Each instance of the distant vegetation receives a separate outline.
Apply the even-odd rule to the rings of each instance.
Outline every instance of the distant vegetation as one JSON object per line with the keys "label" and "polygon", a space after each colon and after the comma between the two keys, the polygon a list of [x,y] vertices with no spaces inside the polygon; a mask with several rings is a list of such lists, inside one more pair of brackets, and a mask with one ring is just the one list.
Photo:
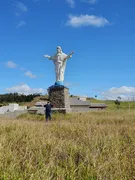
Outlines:
{"label": "distant vegetation", "polygon": [[6,94],[0,95],[0,103],[4,103],[17,102],[15,103],[24,102],[31,102],[35,97],[40,96],[42,95],[37,93],[38,94],[31,94],[27,95],[15,93],[8,93],[10,94]]}

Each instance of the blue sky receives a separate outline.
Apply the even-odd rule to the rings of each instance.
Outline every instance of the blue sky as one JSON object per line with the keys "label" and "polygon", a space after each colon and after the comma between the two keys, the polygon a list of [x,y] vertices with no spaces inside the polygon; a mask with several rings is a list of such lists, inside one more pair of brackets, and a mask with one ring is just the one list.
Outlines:
{"label": "blue sky", "polygon": [[68,60],[65,76],[65,83],[69,88],[71,94],[78,95],[95,96],[115,99],[120,94],[123,98],[128,95],[130,96],[135,95],[134,71],[135,73],[135,49],[134,45],[135,39],[135,14],[134,10],[135,4],[135,0],[112,0],[30,0],[22,0],[18,1],[6,0],[2,0],[0,8],[0,78],[0,93],[15,92],[15,91],[24,93],[39,92],[44,93],[49,86],[53,85],[55,81],[54,66],[52,62],[44,58],[44,54],[53,55],[56,50],[56,46],[60,45],[65,53],[68,54],[73,50],[75,53],[72,58]]}

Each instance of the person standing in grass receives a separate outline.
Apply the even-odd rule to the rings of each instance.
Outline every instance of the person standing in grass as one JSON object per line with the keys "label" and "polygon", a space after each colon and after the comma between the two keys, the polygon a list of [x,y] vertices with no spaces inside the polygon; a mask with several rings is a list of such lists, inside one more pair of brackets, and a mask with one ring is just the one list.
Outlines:
{"label": "person standing in grass", "polygon": [[47,123],[49,118],[50,121],[51,119],[51,108],[54,106],[50,104],[52,103],[49,102],[49,100],[45,106],[44,105],[45,109],[45,118]]}

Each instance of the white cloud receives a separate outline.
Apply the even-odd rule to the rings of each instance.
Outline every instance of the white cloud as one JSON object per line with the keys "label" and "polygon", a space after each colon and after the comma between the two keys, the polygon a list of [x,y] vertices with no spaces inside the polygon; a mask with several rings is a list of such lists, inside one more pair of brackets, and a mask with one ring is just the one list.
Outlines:
{"label": "white cloud", "polygon": [[132,87],[122,86],[118,88],[114,87],[110,88],[110,89],[101,93],[102,95],[103,96],[108,99],[113,99],[114,100],[119,96],[123,99],[121,100],[125,100],[129,98],[127,97],[135,96],[135,87]]}
{"label": "white cloud", "polygon": [[19,1],[16,1],[14,4],[16,8],[22,12],[27,12],[28,10],[27,6],[23,3]]}
{"label": "white cloud", "polygon": [[32,74],[32,72],[31,71],[27,71],[26,73],[25,71],[25,76],[27,76],[31,78],[36,78],[36,75]]}
{"label": "white cloud", "polygon": [[16,92],[20,94],[24,94],[29,95],[27,94],[41,93],[45,93],[48,91],[46,89],[40,88],[32,88],[30,87],[26,84],[22,84],[20,85],[14,86],[10,88],[6,88],[5,90],[7,91],[5,92],[12,93]]}
{"label": "white cloud", "polygon": [[17,66],[18,65],[11,61],[8,61],[6,64],[7,67],[10,68],[16,68]]}
{"label": "white cloud", "polygon": [[98,16],[92,15],[85,14],[87,15],[83,15],[77,16],[69,15],[69,18],[67,24],[69,26],[75,27],[78,28],[76,27],[87,26],[102,27],[108,24],[110,24],[108,20],[106,18]]}
{"label": "white cloud", "polygon": [[25,21],[21,21],[17,26],[17,28],[19,28],[26,25]]}
{"label": "white cloud", "polygon": [[[30,71],[25,68],[21,67],[18,67],[20,66],[11,61],[8,61],[5,63],[6,67],[11,68],[16,68],[21,71],[24,72],[25,72],[24,75],[31,78],[37,78],[37,76],[35,75]],[[43,75],[38,76],[41,78],[43,78]]]}
{"label": "white cloud", "polygon": [[75,0],[66,0],[66,1],[72,9],[73,7],[74,9],[75,4]]}
{"label": "white cloud", "polygon": [[80,0],[82,1],[90,4],[94,4],[97,3],[98,0]]}

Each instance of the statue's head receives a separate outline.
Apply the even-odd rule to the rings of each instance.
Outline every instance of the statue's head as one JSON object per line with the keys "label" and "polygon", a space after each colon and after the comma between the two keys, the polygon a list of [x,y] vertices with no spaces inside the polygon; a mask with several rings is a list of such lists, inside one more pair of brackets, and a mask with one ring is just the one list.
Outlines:
{"label": "statue's head", "polygon": [[62,50],[60,46],[57,46],[57,53],[62,53]]}

